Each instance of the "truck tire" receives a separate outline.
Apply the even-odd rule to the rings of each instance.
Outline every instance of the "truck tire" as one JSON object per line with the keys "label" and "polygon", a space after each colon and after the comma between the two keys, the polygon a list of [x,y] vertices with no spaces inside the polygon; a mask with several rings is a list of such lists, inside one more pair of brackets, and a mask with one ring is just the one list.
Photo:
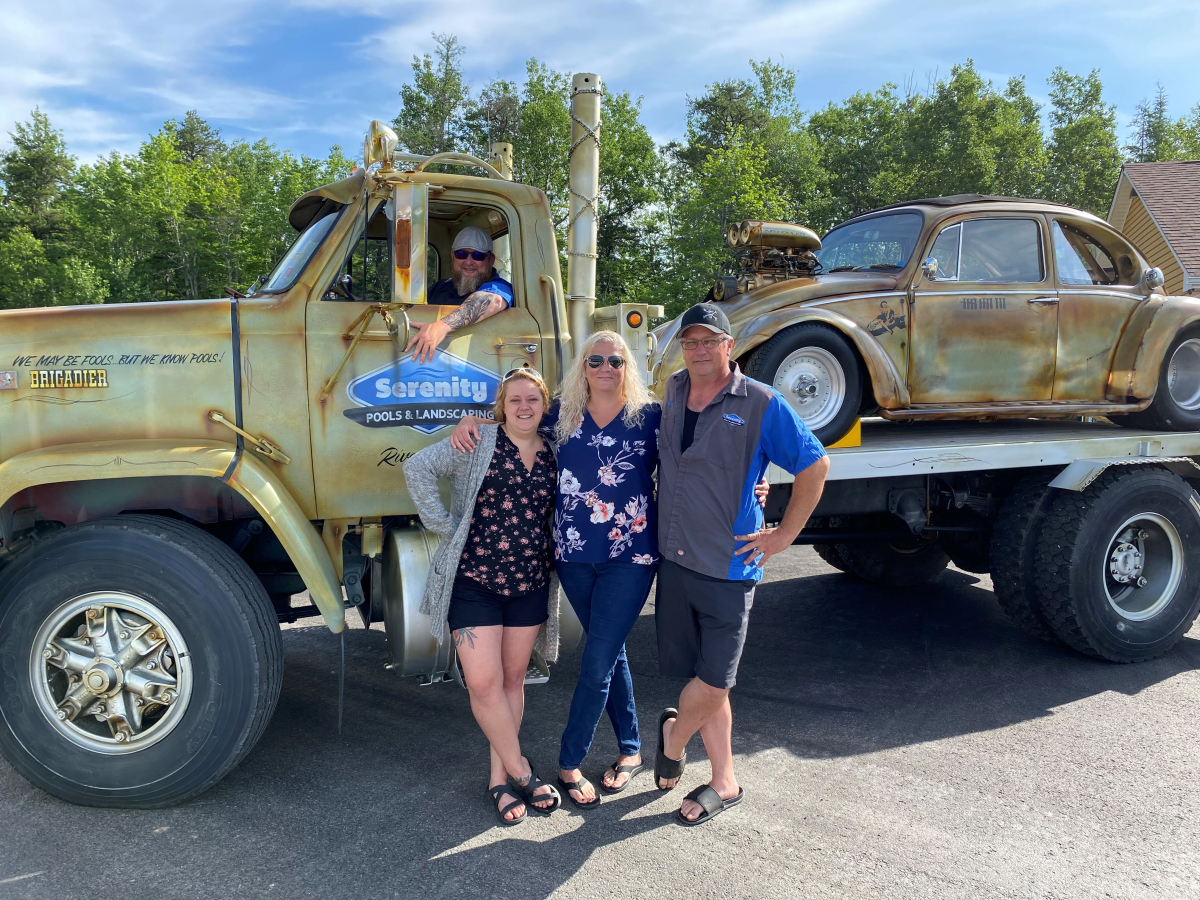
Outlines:
{"label": "truck tire", "polygon": [[847,566],[848,571],[865,580],[878,584],[900,587],[924,584],[936,578],[946,567],[950,561],[948,555],[934,543],[920,542],[909,547],[887,543],[859,543],[834,545]]}
{"label": "truck tire", "polygon": [[241,760],[260,737],[276,705],[283,677],[282,638],[270,599],[255,574],[232,550],[210,535],[188,524],[156,516],[132,515],[81,524],[53,534],[5,570],[0,581],[0,751],[21,775],[53,796],[79,805],[155,809],[191,798],[215,784]]}
{"label": "truck tire", "polygon": [[1041,527],[1056,492],[1048,486],[1048,477],[1039,474],[1025,477],[1018,481],[1004,502],[993,528],[990,551],[991,574],[994,592],[1000,607],[1011,621],[1028,634],[1041,640],[1052,641],[1056,637],[1046,620],[1039,602],[1035,582],[1037,543]]}
{"label": "truck tire", "polygon": [[1113,421],[1123,426],[1175,431],[1200,431],[1200,326],[1192,326],[1181,331],[1171,343],[1164,356],[1153,401],[1149,407],[1141,412],[1113,417]]}
{"label": "truck tire", "polygon": [[831,444],[844,437],[854,424],[863,401],[863,379],[857,358],[847,339],[834,329],[823,324],[798,324],[784,330],[754,350],[747,363],[746,372],[748,376],[775,388],[796,412],[822,444]]}
{"label": "truck tire", "polygon": [[1163,655],[1190,629],[1200,609],[1200,498],[1183,479],[1165,469],[1111,468],[1082,492],[1058,491],[1043,523],[1037,547],[1037,593],[1046,621],[1059,638],[1082,653],[1116,662],[1137,662]]}
{"label": "truck tire", "polygon": [[812,545],[815,552],[823,561],[834,568],[844,572],[849,572],[847,564],[838,550],[836,545],[829,543],[820,543]]}

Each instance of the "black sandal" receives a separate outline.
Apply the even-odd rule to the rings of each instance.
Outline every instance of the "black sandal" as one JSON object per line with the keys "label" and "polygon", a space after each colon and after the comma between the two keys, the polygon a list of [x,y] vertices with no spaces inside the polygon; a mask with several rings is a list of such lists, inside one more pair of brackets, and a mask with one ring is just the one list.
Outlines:
{"label": "black sandal", "polygon": [[659,731],[659,738],[654,768],[655,784],[660,790],[671,790],[674,786],[666,788],[661,787],[660,783],[661,779],[677,779],[685,772],[687,756],[686,749],[679,760],[672,759],[666,756],[664,750],[665,739],[663,730],[666,720],[678,718],[678,710],[674,708],[666,708],[660,716]]}
{"label": "black sandal", "polygon": [[[501,826],[508,827],[518,825],[526,819],[527,811],[511,819],[506,818],[506,814],[517,806],[526,805],[523,800],[519,798],[506,783],[488,788],[488,793],[492,800],[492,807],[500,821]],[[502,796],[509,796],[514,798],[514,802],[508,804],[502,808],[498,807]]]}
{"label": "black sandal", "polygon": [[619,765],[619,756],[610,767],[614,774],[614,779],[624,773],[628,776],[626,781],[618,786],[607,786],[601,778],[599,786],[601,791],[610,795],[619,793],[626,789],[635,777],[650,768],[647,764],[643,762],[636,765]]}
{"label": "black sandal", "polygon": [[[541,780],[530,766],[530,776],[523,784],[510,775],[507,782],[524,801],[528,811],[536,812],[545,815],[549,815],[561,805],[561,796],[556,788]],[[534,797],[534,792],[544,786],[549,788],[549,793]],[[537,806],[537,804],[548,800],[554,801],[550,807]]]}
{"label": "black sandal", "polygon": [[579,809],[587,809],[592,808],[600,804],[601,798],[598,793],[591,801],[577,799],[570,792],[573,790],[582,793],[585,786],[591,785],[591,782],[585,777],[581,775],[578,781],[569,782],[562,778],[561,776],[557,778],[557,784],[566,792],[565,796]]}
{"label": "black sandal", "polygon": [[725,810],[741,802],[744,797],[744,789],[739,787],[739,792],[735,797],[725,800],[720,797],[716,790],[709,785],[702,785],[688,794],[685,799],[697,802],[705,811],[695,819],[687,819],[682,812],[682,807],[676,811],[675,818],[679,824],[689,827],[704,824]]}

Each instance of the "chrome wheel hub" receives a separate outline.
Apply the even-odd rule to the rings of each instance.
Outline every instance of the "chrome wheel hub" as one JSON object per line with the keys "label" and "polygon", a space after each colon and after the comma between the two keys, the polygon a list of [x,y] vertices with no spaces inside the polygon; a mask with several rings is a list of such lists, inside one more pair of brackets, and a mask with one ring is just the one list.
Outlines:
{"label": "chrome wheel hub", "polygon": [[1110,606],[1123,618],[1133,621],[1149,619],[1161,612],[1170,602],[1178,589],[1183,573],[1183,552],[1182,541],[1176,528],[1168,519],[1156,513],[1147,512],[1131,517],[1118,528],[1109,543],[1105,564],[1105,589]]}
{"label": "chrome wheel hub", "polygon": [[1184,342],[1177,347],[1168,364],[1167,373],[1167,387],[1173,401],[1183,409],[1190,411],[1200,409],[1200,339],[1193,338]]}
{"label": "chrome wheel hub", "polygon": [[99,753],[118,754],[142,749],[164,738],[180,721],[190,699],[193,681],[190,657],[180,632],[164,613],[146,600],[120,592],[100,592],[80,596],[63,604],[48,617],[36,634],[30,658],[31,687],[39,708],[60,734],[79,746]]}
{"label": "chrome wheel hub", "polygon": [[795,351],[783,360],[776,373],[772,385],[787,401],[810,429],[817,429],[829,424],[841,410],[845,398],[846,378],[841,365],[833,354],[821,347],[804,347]]}

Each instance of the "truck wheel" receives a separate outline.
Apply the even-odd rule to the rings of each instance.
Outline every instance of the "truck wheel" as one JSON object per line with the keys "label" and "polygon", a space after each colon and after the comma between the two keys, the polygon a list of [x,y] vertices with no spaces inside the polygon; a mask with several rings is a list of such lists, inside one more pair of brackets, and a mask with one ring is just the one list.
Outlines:
{"label": "truck wheel", "polygon": [[874,544],[866,543],[841,544],[834,545],[846,564],[848,571],[868,581],[884,585],[901,587],[927,583],[935,578],[945,569],[949,562],[948,555],[935,544],[917,539],[910,545],[883,543]]}
{"label": "truck wheel", "polygon": [[836,545],[829,543],[820,543],[812,545],[815,552],[823,561],[834,568],[844,572],[849,571],[847,564],[838,550]]}
{"label": "truck wheel", "polygon": [[6,569],[0,582],[0,751],[27,780],[60,799],[94,807],[157,808],[194,797],[226,775],[257,742],[278,700],[283,668],[281,635],[269,597],[251,569],[223,543],[189,524],[152,516],[133,515],[81,524],[55,533]]}
{"label": "truck wheel", "polygon": [[1192,625],[1200,608],[1200,498],[1183,479],[1166,470],[1118,468],[1109,470],[1082,492],[1061,491],[1057,494],[1043,524],[1037,548],[1037,593],[1046,621],[1060,639],[1083,653],[1117,662],[1133,662],[1151,659],[1169,650]]}
{"label": "truck wheel", "polygon": [[847,340],[832,328],[819,324],[800,324],[784,330],[756,349],[747,362],[746,375],[770,385],[782,395],[822,444],[831,444],[843,437],[853,425],[863,401],[863,383],[857,359]]}
{"label": "truck wheel", "polygon": [[993,529],[990,552],[991,573],[995,595],[1000,606],[1009,619],[1029,635],[1042,640],[1052,641],[1055,636],[1046,620],[1038,601],[1035,580],[1037,540],[1044,519],[1056,492],[1048,486],[1048,479],[1041,475],[1032,475],[1018,481],[1002,506]]}
{"label": "truck wheel", "polygon": [[1133,427],[1178,431],[1200,430],[1200,326],[1183,329],[1170,345],[1164,357],[1154,398],[1150,406],[1141,412],[1113,418],[1118,424]]}

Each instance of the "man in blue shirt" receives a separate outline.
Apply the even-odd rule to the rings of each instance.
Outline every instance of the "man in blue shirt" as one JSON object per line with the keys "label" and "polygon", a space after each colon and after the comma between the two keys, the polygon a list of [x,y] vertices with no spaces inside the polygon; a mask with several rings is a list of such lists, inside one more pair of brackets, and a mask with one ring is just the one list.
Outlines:
{"label": "man in blue shirt", "polygon": [[[656,601],[656,623],[662,675],[690,678],[680,697],[679,708],[662,712],[655,775],[660,789],[673,789],[684,769],[686,743],[699,730],[712,766],[712,781],[688,794],[676,816],[682,825],[702,824],[744,796],[733,772],[731,710],[728,695],[735,682],[755,588],[767,559],[791,546],[818,502],[830,463],[822,447],[784,399],[773,388],[745,377],[730,358],[733,342],[728,318],[716,304],[701,303],[684,312],[678,333],[686,369],[670,377],[665,389],[659,443],[659,564]],[[772,462],[795,476],[790,501],[779,527],[766,529],[753,489]]]}
{"label": "man in blue shirt", "polygon": [[431,323],[416,323],[406,349],[413,349],[413,360],[422,363],[431,361],[437,348],[450,333],[462,327],[474,324],[512,306],[514,294],[512,284],[499,276],[495,268],[492,239],[480,227],[468,226],[460,231],[453,241],[451,257],[451,276],[437,282],[427,290],[427,305],[453,305],[459,308]]}

